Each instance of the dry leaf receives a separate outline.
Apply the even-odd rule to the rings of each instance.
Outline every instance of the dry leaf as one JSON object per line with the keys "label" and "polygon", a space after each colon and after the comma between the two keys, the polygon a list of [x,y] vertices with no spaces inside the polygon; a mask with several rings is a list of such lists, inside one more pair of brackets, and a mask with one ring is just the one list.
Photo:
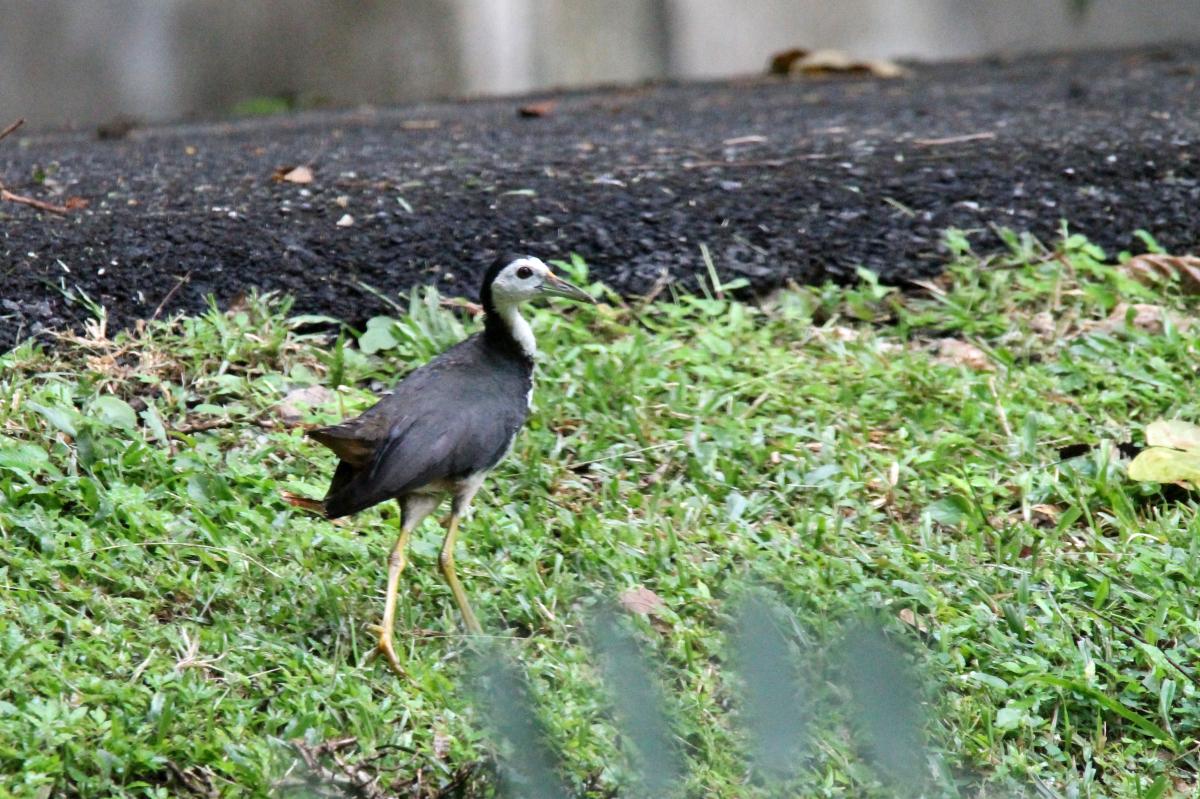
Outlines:
{"label": "dry leaf", "polygon": [[817,336],[821,338],[828,338],[834,341],[844,342],[849,341],[857,341],[860,337],[860,332],[847,326],[835,325],[833,326],[815,328],[813,332]]}
{"label": "dry leaf", "polygon": [[249,308],[249,298],[245,290],[241,290],[232,298],[228,305],[225,313],[227,317],[232,317],[236,314],[244,311]]}
{"label": "dry leaf", "polygon": [[1162,483],[1175,483],[1200,490],[1200,426],[1179,420],[1168,420],[1158,419],[1146,428],[1145,435],[1149,447],[1138,454],[1128,467],[1128,475],[1132,480]]}
{"label": "dry leaf", "polygon": [[1132,258],[1121,266],[1127,273],[1143,282],[1150,283],[1177,280],[1183,292],[1189,294],[1200,294],[1200,257],[1192,255],[1180,256],[1173,256],[1161,254],[1144,254]]}
{"label": "dry leaf", "polygon": [[551,100],[529,103],[518,108],[518,116],[526,118],[538,118],[551,115],[555,110],[557,103]]}
{"label": "dry leaf", "polygon": [[1142,482],[1171,483],[1180,484],[1200,490],[1200,451],[1187,451],[1156,447],[1151,447],[1138,454],[1128,467],[1128,474],[1131,479]]}
{"label": "dry leaf", "polygon": [[764,144],[769,141],[768,137],[760,134],[751,134],[747,135],[728,138],[722,141],[723,146],[728,147],[735,147],[759,144]]}
{"label": "dry leaf", "polygon": [[985,352],[978,347],[968,342],[953,338],[944,338],[936,341],[937,347],[936,360],[940,363],[953,366],[964,366],[977,371],[994,371],[994,366]]}
{"label": "dry leaf", "polygon": [[1191,320],[1169,311],[1161,306],[1142,303],[1131,304],[1122,302],[1117,305],[1107,319],[1084,326],[1084,330],[1099,330],[1111,332],[1122,330],[1126,327],[1126,319],[1132,308],[1132,316],[1128,323],[1135,329],[1150,333],[1161,333],[1164,328],[1164,320],[1168,318],[1177,329],[1185,330],[1191,326]]}
{"label": "dry leaf", "polygon": [[335,397],[333,392],[321,386],[309,386],[291,391],[275,406],[275,410],[280,419],[289,426],[297,424],[302,418],[306,408],[317,407],[329,402]]}
{"label": "dry leaf", "polygon": [[620,605],[629,612],[644,615],[658,615],[661,610],[665,608],[665,603],[657,594],[642,585],[623,591],[619,596]]}
{"label": "dry leaf", "polygon": [[1159,419],[1147,426],[1145,436],[1148,445],[1154,447],[1165,447],[1183,450],[1192,450],[1200,452],[1200,426],[1180,420],[1169,420]]}
{"label": "dry leaf", "polygon": [[441,307],[453,309],[461,309],[473,317],[479,317],[483,315],[484,311],[483,306],[477,303],[472,302],[463,298],[442,298],[439,303]]}
{"label": "dry leaf", "polygon": [[313,182],[314,177],[312,169],[307,166],[297,166],[293,168],[284,167],[277,170],[274,176],[276,180],[299,184],[308,184]]}
{"label": "dry leaf", "polygon": [[921,618],[916,615],[910,608],[904,608],[899,611],[898,616],[901,621],[907,625],[916,629],[922,633],[928,633],[928,627]]}
{"label": "dry leaf", "polygon": [[436,757],[444,760],[449,754],[450,750],[451,738],[441,731],[435,731],[433,737],[433,750]]}
{"label": "dry leaf", "polygon": [[977,141],[990,140],[996,138],[996,133],[989,131],[978,132],[945,137],[927,138],[915,138],[911,140],[914,145],[924,147],[929,147],[956,144]]}
{"label": "dry leaf", "polygon": [[1043,503],[1034,505],[1030,508],[1031,514],[1031,521],[1037,526],[1052,526],[1056,525],[1061,512],[1059,508],[1053,505]]}
{"label": "dry leaf", "polygon": [[1047,311],[1042,311],[1032,316],[1029,321],[1030,330],[1034,333],[1041,336],[1048,336],[1056,333],[1056,324],[1053,314]]}
{"label": "dry leaf", "polygon": [[793,48],[773,54],[769,62],[768,73],[775,75],[789,75],[793,64],[808,55],[809,51],[799,48]]}
{"label": "dry leaf", "polygon": [[772,56],[769,66],[769,74],[786,75],[819,76],[844,74],[851,75],[869,75],[881,78],[898,78],[908,74],[906,70],[894,62],[882,59],[868,60],[860,60],[852,59],[843,51],[832,49],[809,51],[797,48],[783,51]]}
{"label": "dry leaf", "polygon": [[137,122],[130,118],[118,116],[105,122],[98,124],[95,130],[98,139],[104,141],[118,140],[123,139],[137,126]]}
{"label": "dry leaf", "polygon": [[88,207],[89,201],[83,197],[75,196],[69,196],[64,203],[64,207],[69,210],[80,210]]}

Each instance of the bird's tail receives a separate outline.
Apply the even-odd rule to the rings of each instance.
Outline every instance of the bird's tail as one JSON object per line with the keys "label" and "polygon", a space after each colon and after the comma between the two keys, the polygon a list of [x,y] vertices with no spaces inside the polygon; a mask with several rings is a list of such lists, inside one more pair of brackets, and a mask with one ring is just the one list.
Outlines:
{"label": "bird's tail", "polygon": [[288,491],[281,491],[280,496],[286,502],[294,506],[321,516],[327,518],[327,513],[324,501],[303,497]]}

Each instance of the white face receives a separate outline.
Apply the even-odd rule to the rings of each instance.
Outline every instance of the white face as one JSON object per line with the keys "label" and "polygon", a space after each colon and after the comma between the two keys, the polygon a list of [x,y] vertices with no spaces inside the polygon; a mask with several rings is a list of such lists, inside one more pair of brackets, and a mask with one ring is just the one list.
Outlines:
{"label": "white face", "polygon": [[515,260],[502,269],[492,284],[492,298],[497,307],[512,306],[536,297],[541,293],[550,273],[550,269],[540,260],[534,257],[523,257]]}

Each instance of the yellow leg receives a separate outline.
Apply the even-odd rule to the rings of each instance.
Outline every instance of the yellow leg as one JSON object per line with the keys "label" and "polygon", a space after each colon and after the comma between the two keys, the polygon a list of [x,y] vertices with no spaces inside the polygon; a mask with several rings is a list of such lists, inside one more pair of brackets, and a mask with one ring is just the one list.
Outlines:
{"label": "yellow leg", "polygon": [[388,558],[388,575],[384,615],[381,625],[372,628],[379,636],[377,648],[374,654],[384,655],[393,671],[400,677],[406,676],[393,647],[393,633],[399,578],[406,564],[406,556],[405,552],[411,532],[407,525],[402,525],[402,530]]}
{"label": "yellow leg", "polygon": [[454,550],[458,531],[459,513],[456,511],[451,513],[446,537],[439,555],[439,565],[443,575],[451,589],[468,631],[475,635],[482,635],[482,629],[471,608],[465,592],[456,574],[454,560]]}

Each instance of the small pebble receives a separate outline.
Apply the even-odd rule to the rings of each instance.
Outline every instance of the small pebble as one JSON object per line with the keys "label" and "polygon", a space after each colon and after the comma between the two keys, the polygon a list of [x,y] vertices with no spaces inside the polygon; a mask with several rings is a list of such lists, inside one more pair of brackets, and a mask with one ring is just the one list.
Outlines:
{"label": "small pebble", "polygon": [[345,214],[335,223],[339,227],[351,227],[354,223],[354,219],[350,214]]}

